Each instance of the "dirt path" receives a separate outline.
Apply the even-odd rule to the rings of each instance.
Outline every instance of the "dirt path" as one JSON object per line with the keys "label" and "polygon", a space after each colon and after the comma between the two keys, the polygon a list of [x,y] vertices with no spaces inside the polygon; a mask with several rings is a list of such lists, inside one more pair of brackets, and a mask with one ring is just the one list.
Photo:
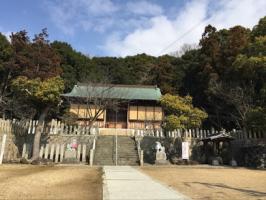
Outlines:
{"label": "dirt path", "polygon": [[98,168],[91,168],[87,166],[57,166],[53,167],[43,166],[17,165],[4,165],[0,167],[0,199],[63,199],[81,199],[98,200],[102,199],[102,187],[101,170]]}
{"label": "dirt path", "polygon": [[142,171],[154,178],[159,180],[174,188],[180,192],[194,199],[199,200],[211,200],[209,199],[217,200],[221,199],[226,200],[266,200],[266,171],[243,169],[245,168],[236,168],[238,169],[227,168],[217,169],[209,167],[208,168],[190,167],[143,167]]}

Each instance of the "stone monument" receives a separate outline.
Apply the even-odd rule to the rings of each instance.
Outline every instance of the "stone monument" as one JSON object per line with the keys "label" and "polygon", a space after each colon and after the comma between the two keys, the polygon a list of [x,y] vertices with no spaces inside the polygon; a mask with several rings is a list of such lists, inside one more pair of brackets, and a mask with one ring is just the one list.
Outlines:
{"label": "stone monument", "polygon": [[237,167],[237,162],[233,157],[231,161],[230,160],[230,165],[233,167]]}
{"label": "stone monument", "polygon": [[64,154],[64,157],[63,162],[66,163],[78,163],[77,154],[77,140],[75,139],[73,139],[71,143],[72,144],[67,144],[67,148]]}
{"label": "stone monument", "polygon": [[156,157],[155,164],[168,164],[167,159],[166,161],[167,156],[166,158],[165,148],[161,145],[161,143],[157,141],[156,144]]}

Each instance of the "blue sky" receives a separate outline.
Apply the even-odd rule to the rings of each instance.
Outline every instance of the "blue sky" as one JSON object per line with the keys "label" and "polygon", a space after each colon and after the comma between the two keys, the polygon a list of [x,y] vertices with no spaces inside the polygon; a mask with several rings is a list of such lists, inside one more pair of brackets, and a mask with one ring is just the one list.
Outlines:
{"label": "blue sky", "polygon": [[23,29],[27,30],[30,35],[37,33],[43,28],[48,28],[50,41],[57,40],[66,41],[79,51],[92,56],[119,56],[134,55],[138,53],[145,53],[157,56],[163,54],[177,51],[185,44],[189,44],[196,45],[206,25],[211,24],[219,28],[228,28],[238,24],[251,28],[256,24],[258,20],[266,14],[266,0],[222,0],[218,1],[212,0],[105,0],[2,0],[0,10],[0,31],[6,35]]}

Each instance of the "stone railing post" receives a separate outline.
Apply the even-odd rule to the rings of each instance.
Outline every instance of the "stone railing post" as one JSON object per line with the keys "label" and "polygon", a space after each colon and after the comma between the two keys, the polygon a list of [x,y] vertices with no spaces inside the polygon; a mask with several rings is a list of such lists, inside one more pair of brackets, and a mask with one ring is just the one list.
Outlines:
{"label": "stone railing post", "polygon": [[90,156],[89,163],[91,167],[93,164],[93,158],[94,154],[93,151],[95,150],[91,149],[90,150]]}
{"label": "stone railing post", "polygon": [[143,150],[140,150],[140,166],[143,166],[144,163],[143,158]]}
{"label": "stone railing post", "polygon": [[96,137],[94,136],[92,149],[90,149],[90,153],[89,162],[90,166],[93,166],[94,154],[95,149],[96,145]]}
{"label": "stone railing post", "polygon": [[140,164],[139,162],[140,166],[143,166],[143,150],[141,150],[140,143],[141,138],[139,137],[135,137],[135,143],[137,147],[137,151],[139,159]]}
{"label": "stone railing post", "polygon": [[2,142],[0,152],[0,164],[2,164],[4,154],[6,139],[7,135],[5,133],[2,138]]}

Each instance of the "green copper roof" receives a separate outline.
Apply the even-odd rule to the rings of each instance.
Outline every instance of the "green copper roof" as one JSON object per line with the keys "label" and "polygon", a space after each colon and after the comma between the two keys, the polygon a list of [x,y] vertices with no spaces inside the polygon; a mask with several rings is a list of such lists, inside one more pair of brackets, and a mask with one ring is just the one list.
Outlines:
{"label": "green copper roof", "polygon": [[156,86],[134,85],[97,85],[77,84],[79,85],[75,85],[71,92],[62,95],[60,96],[69,97],[75,97],[96,98],[111,98],[115,99],[134,100],[159,100],[161,96],[161,92],[159,88]]}

